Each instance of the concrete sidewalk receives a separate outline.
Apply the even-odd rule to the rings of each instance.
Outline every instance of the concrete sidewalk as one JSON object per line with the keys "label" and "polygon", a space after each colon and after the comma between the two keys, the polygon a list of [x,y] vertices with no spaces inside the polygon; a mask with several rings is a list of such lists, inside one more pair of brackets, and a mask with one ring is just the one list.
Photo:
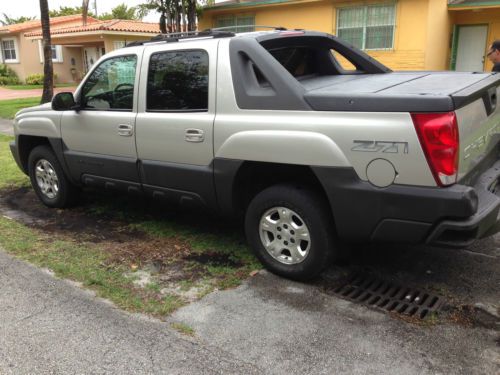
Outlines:
{"label": "concrete sidewalk", "polygon": [[13,125],[13,121],[9,119],[4,119],[0,118],[0,133],[3,134],[13,136],[14,134]]}
{"label": "concrete sidewalk", "polygon": [[[0,87],[0,100],[6,100],[19,99],[35,97],[41,97],[43,90],[41,89],[17,90],[8,89]],[[54,95],[60,92],[74,92],[77,87],[60,87],[54,89]]]}

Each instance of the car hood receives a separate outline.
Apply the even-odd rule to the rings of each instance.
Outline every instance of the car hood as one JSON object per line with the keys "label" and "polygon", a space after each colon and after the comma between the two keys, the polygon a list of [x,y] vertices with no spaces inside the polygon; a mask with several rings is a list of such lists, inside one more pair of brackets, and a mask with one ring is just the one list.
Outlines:
{"label": "car hood", "polygon": [[20,115],[32,112],[48,111],[52,110],[52,105],[50,102],[41,105],[30,107],[22,109],[16,113],[16,117]]}

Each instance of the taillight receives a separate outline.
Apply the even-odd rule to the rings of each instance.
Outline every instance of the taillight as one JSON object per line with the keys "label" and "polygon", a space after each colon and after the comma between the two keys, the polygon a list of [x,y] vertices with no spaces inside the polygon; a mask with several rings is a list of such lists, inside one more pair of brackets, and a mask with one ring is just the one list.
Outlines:
{"label": "taillight", "polygon": [[419,137],[421,145],[424,150],[426,157],[437,183],[442,186],[450,185],[456,182],[458,173],[459,145],[459,134],[456,116],[454,112],[446,113],[415,113],[411,115]]}

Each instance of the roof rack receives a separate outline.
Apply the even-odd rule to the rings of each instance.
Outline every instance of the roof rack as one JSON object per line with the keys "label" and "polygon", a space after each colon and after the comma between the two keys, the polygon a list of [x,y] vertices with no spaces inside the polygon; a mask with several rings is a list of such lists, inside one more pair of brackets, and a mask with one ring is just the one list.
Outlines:
{"label": "roof rack", "polygon": [[163,42],[169,43],[170,42],[177,42],[180,40],[211,37],[214,38],[222,38],[235,36],[235,32],[232,30],[243,29],[250,29],[248,28],[256,29],[258,28],[271,29],[279,31],[286,31],[286,27],[276,26],[252,25],[240,25],[236,26],[231,26],[207,29],[200,31],[193,31],[159,34],[155,36],[148,41],[137,41],[127,44],[126,47],[142,46],[142,45],[150,43]]}
{"label": "roof rack", "polygon": [[209,37],[216,38],[232,37],[235,36],[235,33],[227,31],[221,31],[213,29],[209,29],[201,31],[192,31],[171,33],[163,34],[159,34],[155,36],[148,41],[138,41],[127,44],[126,47],[140,46],[145,44],[159,42],[164,42],[168,43],[173,42],[177,42],[180,40]]}
{"label": "roof rack", "polygon": [[264,29],[271,29],[279,31],[285,31],[288,29],[287,28],[280,26],[276,26],[256,25],[238,25],[234,26],[229,26],[214,28],[208,29],[204,31],[214,31],[242,29],[247,29],[251,28],[255,29],[259,28]]}

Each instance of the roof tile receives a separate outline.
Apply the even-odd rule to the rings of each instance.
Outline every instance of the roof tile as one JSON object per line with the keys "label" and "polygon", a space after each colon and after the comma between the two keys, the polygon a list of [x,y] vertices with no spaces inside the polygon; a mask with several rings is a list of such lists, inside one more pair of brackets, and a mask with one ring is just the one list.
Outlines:
{"label": "roof tile", "polygon": [[[41,28],[41,20],[33,20],[31,21],[24,22],[22,23],[9,25],[0,27],[0,32],[6,33],[4,32],[14,33],[31,29],[36,28]],[[62,16],[50,18],[50,22],[51,26],[53,25],[57,25],[68,22],[76,21],[83,18],[81,14],[76,15]],[[89,23],[99,22],[94,18],[89,16],[86,21]]]}
{"label": "roof tile", "polygon": [[[139,21],[127,20],[121,20],[113,19],[115,20],[93,22],[84,26],[60,27],[51,29],[51,35],[96,31],[111,31],[134,32],[149,33],[156,34],[160,33],[159,23],[151,23]],[[25,37],[35,37],[43,35],[40,29],[36,31],[25,33]]]}

